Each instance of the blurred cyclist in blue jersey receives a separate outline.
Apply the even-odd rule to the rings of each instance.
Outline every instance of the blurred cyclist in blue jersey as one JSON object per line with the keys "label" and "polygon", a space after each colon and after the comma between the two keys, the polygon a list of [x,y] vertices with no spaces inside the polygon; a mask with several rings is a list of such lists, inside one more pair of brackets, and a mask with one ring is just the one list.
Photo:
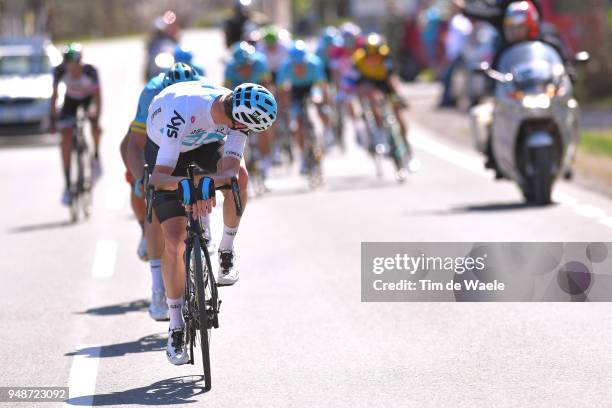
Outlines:
{"label": "blurred cyclist in blue jersey", "polygon": [[200,61],[195,57],[192,50],[188,46],[181,44],[176,46],[174,53],[174,62],[177,63],[181,62],[189,65],[195,69],[197,73],[201,76],[205,76],[206,72]]}
{"label": "blurred cyclist in blue jersey", "polygon": [[335,43],[338,43],[337,39],[339,34],[337,29],[333,26],[329,26],[324,28],[319,39],[316,50],[316,54],[322,61],[324,65],[326,75],[328,82],[332,82],[332,73],[330,64],[331,60],[331,51]]}
{"label": "blurred cyclist in blue jersey", "polygon": [[319,115],[325,127],[325,139],[333,138],[329,124],[329,116],[323,112],[324,93],[326,88],[324,66],[320,58],[307,51],[305,41],[297,40],[289,52],[289,57],[278,71],[277,84],[280,94],[286,105],[291,104],[291,114],[297,118],[296,141],[304,155],[304,136],[302,130],[306,112],[303,109],[307,100],[311,98],[318,108]]}
{"label": "blurred cyclist in blue jersey", "polygon": [[271,79],[270,71],[268,67],[267,61],[264,55],[256,50],[253,46],[246,42],[242,41],[233,45],[231,49],[231,57],[226,66],[225,71],[225,87],[232,88],[241,83],[247,82],[260,84],[265,86],[270,83]]}

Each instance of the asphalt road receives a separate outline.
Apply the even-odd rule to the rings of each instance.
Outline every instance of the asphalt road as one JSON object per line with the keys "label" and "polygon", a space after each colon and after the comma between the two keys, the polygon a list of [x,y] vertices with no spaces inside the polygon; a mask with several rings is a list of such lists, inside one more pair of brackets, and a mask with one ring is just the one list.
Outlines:
{"label": "asphalt road", "polygon": [[[2,323],[0,386],[71,386],[69,405],[88,406],[148,405],[230,407],[393,407],[533,407],[612,407],[612,307],[606,303],[569,304],[549,303],[360,303],[360,242],[365,241],[607,241],[612,233],[612,200],[566,183],[558,185],[555,205],[545,208],[523,207],[518,189],[510,183],[493,181],[473,152],[423,127],[413,125],[413,139],[423,169],[399,186],[389,173],[379,181],[367,156],[354,147],[345,156],[333,152],[325,163],[326,186],[312,193],[295,173],[275,172],[270,195],[250,202],[237,239],[242,280],[234,287],[222,289],[221,327],[213,335],[213,390],[203,394],[199,365],[172,367],[164,355],[166,324],[153,322],[146,313],[150,282],[148,267],[135,256],[140,231],[130,211],[118,146],[134,113],[141,84],[143,45],[137,39],[90,44],[85,57],[99,66],[103,85],[104,175],[95,192],[93,217],[86,223],[69,225],[67,210],[59,204],[62,187],[58,149],[48,143],[0,149],[0,189],[3,193],[0,244],[2,248],[0,316]],[[206,49],[210,77],[221,78],[222,37],[215,32],[189,34],[186,41]],[[220,234],[219,219],[215,218],[213,233]]]}

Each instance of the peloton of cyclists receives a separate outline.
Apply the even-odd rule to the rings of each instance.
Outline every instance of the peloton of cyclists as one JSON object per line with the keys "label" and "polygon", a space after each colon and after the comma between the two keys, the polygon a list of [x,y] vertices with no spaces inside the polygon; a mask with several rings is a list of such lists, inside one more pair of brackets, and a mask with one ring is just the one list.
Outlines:
{"label": "peloton of cyclists", "polygon": [[303,40],[296,40],[290,50],[288,58],[279,70],[276,83],[283,106],[289,106],[292,114],[296,119],[296,141],[302,153],[301,173],[306,171],[305,165],[306,161],[304,148],[305,144],[303,129],[306,112],[303,108],[307,99],[311,98],[318,108],[319,116],[325,128],[324,135],[325,140],[334,139],[330,128],[329,117],[325,112],[323,108],[325,100],[326,84],[324,66],[320,58],[307,50],[306,45]]}

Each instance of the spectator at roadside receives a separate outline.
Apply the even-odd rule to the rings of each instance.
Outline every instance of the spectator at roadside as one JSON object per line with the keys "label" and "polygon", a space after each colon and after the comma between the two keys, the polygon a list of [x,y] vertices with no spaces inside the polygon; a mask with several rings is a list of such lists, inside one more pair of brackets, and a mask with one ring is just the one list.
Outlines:
{"label": "spectator at roadside", "polygon": [[473,30],[473,24],[469,18],[462,14],[461,8],[453,4],[453,16],[450,21],[445,43],[445,49],[446,67],[442,79],[444,87],[444,91],[439,106],[442,107],[454,107],[456,103],[451,92],[451,83],[453,72],[461,60],[461,52],[466,45]]}
{"label": "spectator at roadside", "polygon": [[233,44],[241,41],[245,32],[245,27],[250,19],[250,12],[248,7],[249,1],[242,2],[237,0],[234,4],[234,10],[233,14],[225,23],[225,33],[226,45],[228,48]]}

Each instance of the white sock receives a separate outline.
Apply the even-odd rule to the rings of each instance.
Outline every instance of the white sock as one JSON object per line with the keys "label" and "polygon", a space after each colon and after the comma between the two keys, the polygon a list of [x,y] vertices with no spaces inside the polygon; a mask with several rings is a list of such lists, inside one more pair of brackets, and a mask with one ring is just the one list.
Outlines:
{"label": "white sock", "polygon": [[238,228],[239,227],[232,228],[225,225],[224,226],[223,236],[219,245],[219,250],[228,250],[233,249],[233,244]]}
{"label": "white sock", "polygon": [[182,313],[183,297],[177,299],[173,299],[167,298],[167,303],[169,310],[169,315],[170,321],[169,326],[170,330],[177,328],[181,328],[185,327],[185,324]]}
{"label": "white sock", "polygon": [[161,269],[161,259],[153,259],[149,261],[152,280],[152,292],[159,291],[165,291],[164,286]]}

